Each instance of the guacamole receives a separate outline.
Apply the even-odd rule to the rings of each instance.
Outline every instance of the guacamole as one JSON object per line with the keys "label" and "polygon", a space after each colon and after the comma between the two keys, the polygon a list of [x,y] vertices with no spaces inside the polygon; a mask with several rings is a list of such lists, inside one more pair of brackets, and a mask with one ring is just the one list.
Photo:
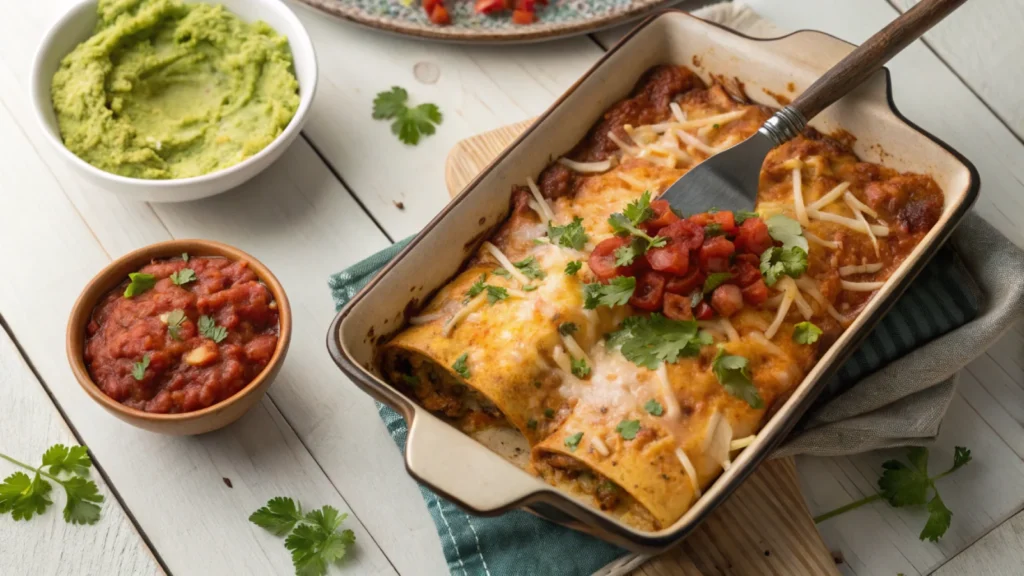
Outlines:
{"label": "guacamole", "polygon": [[151,179],[173,179],[197,176],[227,168],[262,150],[278,136],[292,119],[299,105],[298,87],[288,41],[264,22],[246,23],[220,6],[181,3],[177,0],[98,0],[99,19],[95,34],[64,58],[52,81],[53,104],[65,146],[83,160],[105,171],[129,177]]}

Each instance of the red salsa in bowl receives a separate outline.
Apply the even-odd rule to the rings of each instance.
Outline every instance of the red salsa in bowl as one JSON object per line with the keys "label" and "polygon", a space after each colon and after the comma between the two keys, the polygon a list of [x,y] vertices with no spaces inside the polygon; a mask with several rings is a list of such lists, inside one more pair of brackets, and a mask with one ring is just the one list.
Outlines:
{"label": "red salsa in bowl", "polygon": [[84,358],[91,379],[107,396],[125,406],[150,413],[187,413],[208,407],[228,399],[243,389],[264,370],[274,355],[280,335],[278,305],[272,293],[243,260],[182,254],[179,258],[156,260],[129,275],[129,279],[100,299],[86,327]]}

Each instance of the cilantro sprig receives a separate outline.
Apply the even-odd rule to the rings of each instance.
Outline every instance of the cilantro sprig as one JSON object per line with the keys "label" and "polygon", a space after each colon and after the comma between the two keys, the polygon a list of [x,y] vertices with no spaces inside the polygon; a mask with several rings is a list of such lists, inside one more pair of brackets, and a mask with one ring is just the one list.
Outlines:
{"label": "cilantro sprig", "polygon": [[764,407],[764,402],[750,377],[747,358],[742,356],[726,354],[724,348],[720,347],[712,363],[712,370],[718,380],[729,394],[746,402],[751,408],[760,409]]}
{"label": "cilantro sprig", "polygon": [[664,409],[661,403],[656,399],[652,399],[644,404],[644,410],[653,416],[660,416],[664,413]]}
{"label": "cilantro sprig", "polygon": [[407,105],[408,99],[408,92],[403,88],[395,86],[389,91],[377,93],[373,103],[373,118],[380,120],[392,120],[391,131],[404,143],[410,145],[417,145],[422,136],[435,134],[435,126],[442,124],[443,116],[436,104],[426,103],[411,108]]}
{"label": "cilantro sprig", "polygon": [[601,305],[610,307],[626,305],[635,291],[636,281],[635,277],[619,276],[611,280],[608,284],[594,283],[584,284],[583,288],[584,302],[584,309],[594,309]]}
{"label": "cilantro sprig", "polygon": [[581,270],[582,266],[582,262],[579,260],[574,260],[567,263],[564,269],[564,273],[568,276],[574,276]]}
{"label": "cilantro sprig", "polygon": [[132,367],[132,375],[135,380],[140,381],[144,378],[146,369],[150,366],[150,354],[144,354],[141,361],[135,362]]}
{"label": "cilantro sprig", "polygon": [[[631,236],[643,240],[647,244],[637,244],[633,251],[633,257],[644,254],[648,249],[665,246],[667,242],[666,238],[658,236],[652,237],[638,227],[642,223],[654,216],[654,212],[650,205],[651,195],[650,191],[645,191],[640,198],[629,203],[621,213],[615,213],[610,216],[607,221],[615,234],[622,236]],[[621,256],[617,251],[616,256],[618,260]],[[622,258],[625,259],[627,255],[623,253]],[[632,262],[632,256],[628,262]]]}
{"label": "cilantro sprig", "polygon": [[591,369],[585,358],[577,358],[570,356],[572,374],[578,378],[586,378],[591,373]]}
{"label": "cilantro sprig", "polygon": [[588,240],[588,237],[583,226],[583,218],[576,216],[571,223],[562,226],[558,226],[548,223],[548,236],[551,242],[560,246],[577,250],[582,250]]}
{"label": "cilantro sprig", "polygon": [[641,427],[639,420],[621,420],[616,427],[616,430],[623,439],[628,440],[634,440]]}
{"label": "cilantro sprig", "polygon": [[31,476],[21,471],[15,472],[0,483],[0,514],[10,513],[14,520],[29,520],[35,515],[42,515],[53,502],[50,498],[52,490],[51,480],[64,488],[66,499],[63,515],[65,522],[72,524],[95,524],[100,518],[100,505],[104,500],[95,483],[88,478],[92,463],[85,446],[68,446],[57,444],[50,447],[42,456],[42,465],[33,467],[0,452],[0,457],[30,472]]}
{"label": "cilantro sprig", "polygon": [[654,313],[649,316],[633,316],[625,319],[618,330],[608,335],[607,345],[611,348],[619,347],[622,355],[635,364],[653,370],[662,362],[675,363],[679,357],[696,356],[702,346],[709,345],[713,342],[711,336],[705,332],[699,331],[695,321],[683,321],[671,320],[660,314]]}
{"label": "cilantro sprig", "polygon": [[[942,501],[935,482],[950,474],[972,461],[971,451],[967,447],[955,446],[952,466],[944,472],[930,477],[927,470],[929,453],[928,449],[923,447],[910,447],[906,455],[909,465],[899,460],[893,459],[883,463],[883,475],[878,479],[879,492],[820,515],[814,518],[815,523],[819,523],[849,511],[879,500],[886,500],[892,507],[924,506],[929,514],[926,524],[919,535],[919,540],[937,542],[947,531],[951,523],[953,513]],[[932,497],[928,498],[929,491],[933,492]]]}
{"label": "cilantro sprig", "polygon": [[523,275],[530,279],[536,279],[538,280],[546,278],[546,274],[543,269],[540,268],[539,264],[534,256],[530,256],[520,261],[513,264]]}
{"label": "cilantro sprig", "polygon": [[465,379],[469,379],[471,376],[468,364],[468,353],[462,353],[451,366],[453,370]]}
{"label": "cilantro sprig", "polygon": [[170,275],[170,279],[173,284],[180,286],[196,280],[196,276],[194,270],[187,268],[183,268],[182,270],[175,272]]}
{"label": "cilantro sprig", "polygon": [[816,342],[822,334],[824,332],[817,326],[810,322],[805,321],[799,323],[794,326],[794,330],[792,336],[793,341],[800,344],[812,344]]}
{"label": "cilantro sprig", "polygon": [[275,497],[251,515],[249,521],[279,536],[288,535],[285,541],[285,547],[290,551],[297,576],[321,576],[326,574],[328,566],[338,562],[346,555],[348,547],[355,543],[355,534],[349,529],[338,531],[341,525],[348,515],[340,512],[335,508],[327,505],[320,508],[303,513],[301,506],[289,497]]}
{"label": "cilantro sprig", "polygon": [[227,328],[222,326],[218,326],[214,318],[203,314],[199,319],[197,324],[200,335],[212,339],[215,343],[219,343],[227,337]]}

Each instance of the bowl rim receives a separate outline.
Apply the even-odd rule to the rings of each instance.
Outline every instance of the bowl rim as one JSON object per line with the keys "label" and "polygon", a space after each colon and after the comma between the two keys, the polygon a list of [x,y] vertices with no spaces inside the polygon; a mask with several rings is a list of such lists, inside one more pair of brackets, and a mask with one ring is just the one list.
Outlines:
{"label": "bowl rim", "polygon": [[[300,101],[295,113],[285,128],[273,140],[257,153],[231,166],[202,175],[175,179],[150,179],[129,177],[105,171],[85,161],[66,147],[60,135],[59,126],[51,126],[42,107],[42,102],[49,102],[52,109],[52,96],[47,88],[44,95],[40,89],[43,55],[69,24],[85,10],[95,11],[99,0],[79,0],[72,5],[50,26],[37,45],[33,58],[30,80],[30,98],[36,119],[46,139],[67,161],[96,178],[106,180],[121,186],[137,186],[163,190],[203,185],[222,179],[228,179],[257,165],[281,146],[291,141],[301,129],[310,110],[319,84],[318,60],[314,45],[305,27],[288,5],[279,0],[246,0],[250,2],[257,2],[279,13],[298,33],[286,35],[293,58],[293,69],[296,56],[294,45],[301,44],[310,55],[309,64],[312,70],[312,80],[307,85],[298,80]],[[47,84],[53,81],[45,78]],[[243,18],[232,11],[236,17]],[[265,166],[256,170],[261,171]]]}
{"label": "bowl rim", "polygon": [[[92,278],[81,291],[71,310],[66,330],[65,347],[69,364],[77,382],[92,399],[108,410],[130,419],[166,424],[192,422],[221,412],[263,386],[284,360],[290,341],[292,319],[290,305],[282,285],[265,265],[247,253],[232,246],[215,241],[199,239],[174,239],[144,246],[113,260]],[[232,396],[205,408],[189,412],[168,414],[147,412],[123,405],[104,393],[92,379],[84,360],[85,328],[99,300],[123,282],[125,275],[119,272],[128,264],[141,265],[151,260],[178,256],[185,251],[193,251],[195,256],[218,256],[234,260],[244,260],[268,288],[278,304],[279,326],[278,341],[271,359],[258,375]]]}

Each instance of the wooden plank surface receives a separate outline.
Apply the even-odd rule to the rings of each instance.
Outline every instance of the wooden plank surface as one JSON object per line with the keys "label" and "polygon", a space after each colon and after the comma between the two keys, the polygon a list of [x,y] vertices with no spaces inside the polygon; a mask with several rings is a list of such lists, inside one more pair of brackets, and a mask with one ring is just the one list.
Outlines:
{"label": "wooden plank surface", "polygon": [[[635,571],[634,575],[674,574],[756,576],[767,573],[814,576],[837,573],[832,556],[823,544],[801,496],[795,467],[792,457],[765,463],[679,547],[649,561]],[[445,170],[447,187],[451,196],[458,194],[495,156],[528,126],[528,121],[474,136],[457,143],[448,157]],[[631,556],[622,563],[633,561]]]}

